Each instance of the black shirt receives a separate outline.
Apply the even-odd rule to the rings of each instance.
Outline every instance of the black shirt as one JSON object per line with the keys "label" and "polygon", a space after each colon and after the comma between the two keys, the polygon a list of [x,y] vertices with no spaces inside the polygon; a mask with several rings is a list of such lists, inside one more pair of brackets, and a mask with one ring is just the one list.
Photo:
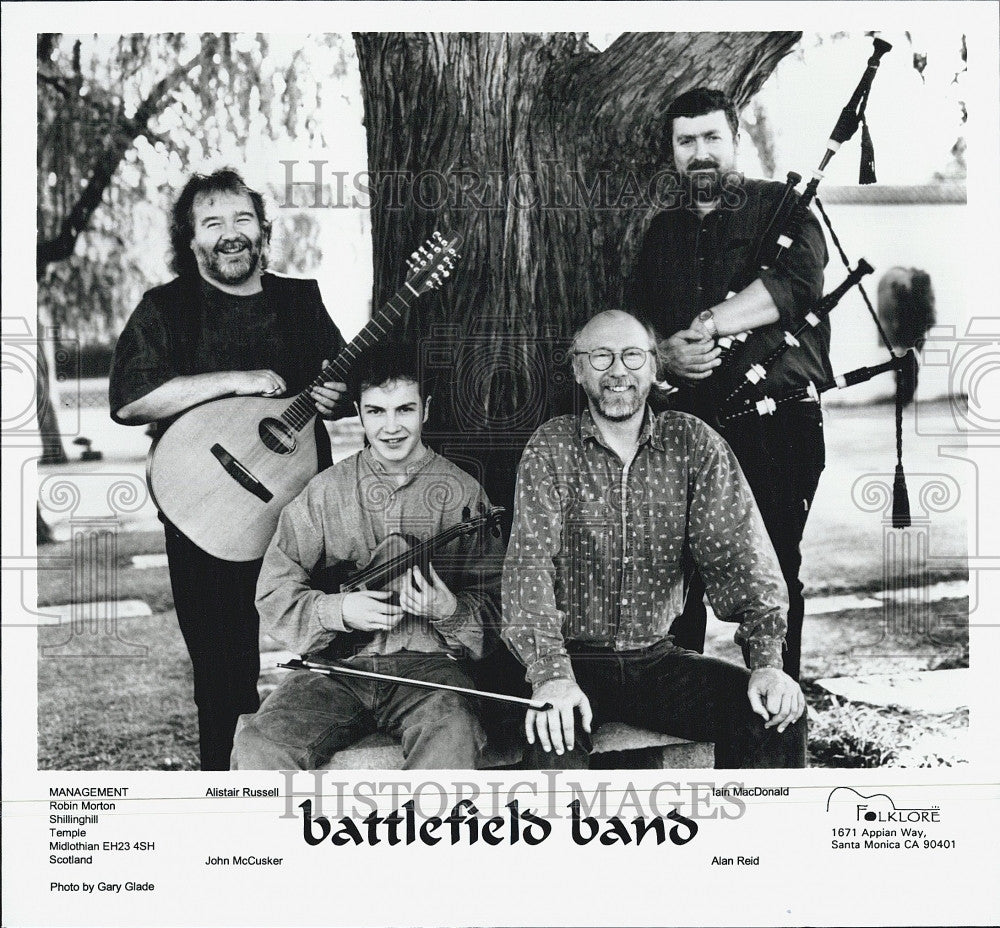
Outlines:
{"label": "black shirt", "polygon": [[[759,277],[778,307],[779,322],[759,329],[724,366],[731,378],[738,377],[782,338],[782,330],[795,331],[821,296],[827,253],[823,233],[816,218],[810,213],[794,243],[777,266],[762,271],[752,260],[785,189],[780,183],[743,179],[714,210],[703,217],[691,208],[664,210],[654,217],[645,236],[635,268],[626,285],[626,304],[639,318],[652,324],[663,338],[687,328],[699,313],[723,301],[730,292],[739,292]],[[829,362],[830,324],[827,318],[800,338],[803,347],[789,350],[769,369],[765,393],[774,396],[812,381],[822,382],[833,376]],[[682,388],[677,406],[712,420],[706,410],[716,409],[728,390],[718,367],[712,377],[692,385],[674,383]]]}
{"label": "black shirt", "polygon": [[[324,308],[316,281],[262,275],[262,292],[249,296],[229,295],[200,278],[193,280],[181,278],[147,292],[128,321],[115,348],[109,386],[111,417],[120,422],[117,411],[175,377],[222,371],[271,369],[285,380],[290,397],[302,391],[317,376],[325,359],[333,359],[346,342]],[[170,419],[156,424],[161,431]]]}

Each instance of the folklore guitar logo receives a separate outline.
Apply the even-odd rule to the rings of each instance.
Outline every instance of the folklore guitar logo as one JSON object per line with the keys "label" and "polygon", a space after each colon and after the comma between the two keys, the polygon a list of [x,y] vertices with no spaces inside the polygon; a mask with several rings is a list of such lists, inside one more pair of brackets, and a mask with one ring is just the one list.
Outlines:
{"label": "folklore guitar logo", "polygon": [[835,808],[852,810],[851,819],[858,822],[907,824],[923,822],[928,823],[940,822],[940,806],[902,808],[897,806],[892,798],[886,793],[880,792],[867,795],[859,792],[851,787],[840,786],[833,789],[828,796],[826,807],[827,813]]}

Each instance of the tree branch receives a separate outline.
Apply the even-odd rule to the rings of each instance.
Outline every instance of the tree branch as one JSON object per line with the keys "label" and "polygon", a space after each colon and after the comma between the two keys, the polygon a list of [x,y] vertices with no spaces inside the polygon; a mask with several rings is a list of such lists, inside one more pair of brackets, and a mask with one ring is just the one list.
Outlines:
{"label": "tree branch", "polygon": [[725,90],[732,95],[739,109],[746,104],[780,60],[792,50],[801,37],[801,32],[705,32],[701,33],[625,33],[602,53],[577,57],[564,65],[564,90],[558,95],[578,98],[580,108],[592,113],[596,119],[614,119],[623,112],[628,113],[632,122],[658,118],[672,99],[680,93],[702,83]]}
{"label": "tree branch", "polygon": [[37,71],[37,79],[52,88],[65,98],[70,98],[73,94],[66,86],[64,81],[59,77],[46,73],[39,67]]}
{"label": "tree branch", "polygon": [[155,84],[132,118],[120,116],[106,144],[94,159],[87,183],[78,199],[60,225],[59,231],[54,237],[39,241],[36,248],[36,276],[39,280],[49,264],[66,259],[72,254],[76,241],[100,203],[125,153],[139,135],[146,131],[149,123],[162,109],[167,98],[191,71],[214,53],[216,43],[215,39],[205,39],[199,53],[176,68]]}

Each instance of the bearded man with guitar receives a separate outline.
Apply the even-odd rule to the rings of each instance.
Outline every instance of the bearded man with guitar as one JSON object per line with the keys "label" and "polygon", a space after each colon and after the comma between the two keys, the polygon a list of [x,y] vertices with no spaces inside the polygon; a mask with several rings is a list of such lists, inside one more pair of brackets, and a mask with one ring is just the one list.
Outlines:
{"label": "bearded man with guitar", "polygon": [[[316,280],[286,279],[264,271],[270,231],[261,195],[247,186],[237,172],[225,169],[206,176],[194,175],[183,188],[173,209],[171,235],[175,280],[147,292],[127,323],[116,347],[110,378],[110,405],[113,420],[126,424],[153,424],[157,438],[185,411],[225,397],[272,397],[309,388],[310,399],[321,418],[337,418],[350,410],[339,402],[346,388],[342,382],[309,383],[344,346],[344,339],[324,308]],[[198,707],[201,769],[228,770],[235,723],[241,714],[255,711],[259,704],[257,685],[259,672],[258,615],[253,603],[260,559],[221,559],[194,541],[163,514],[170,576],[178,621],[193,664],[195,701]],[[320,422],[309,422],[310,439],[315,434],[313,471],[330,463],[329,440]],[[202,474],[208,466],[194,460],[182,481]],[[172,499],[156,499],[161,512]],[[222,427],[225,415],[208,416]]]}
{"label": "bearded man with guitar", "polygon": [[[422,431],[430,405],[412,361],[393,351],[363,362],[357,375],[356,403],[366,437],[365,449],[318,474],[280,514],[277,532],[266,552],[257,588],[257,605],[267,632],[294,652],[308,655],[307,663],[335,660],[347,668],[384,675],[376,680],[355,676],[330,676],[297,669],[288,675],[254,715],[243,717],[237,730],[232,760],[234,769],[313,769],[326,763],[333,754],[377,729],[400,738],[406,769],[475,769],[485,742],[476,700],[452,690],[423,688],[387,679],[400,677],[452,687],[472,688],[465,662],[482,657],[485,642],[497,641],[503,547],[499,537],[487,531],[464,532],[472,513],[492,511],[482,486],[470,475],[423,444]],[[354,575],[339,586],[316,582],[319,575],[339,567]],[[382,582],[359,583],[363,576]]]}

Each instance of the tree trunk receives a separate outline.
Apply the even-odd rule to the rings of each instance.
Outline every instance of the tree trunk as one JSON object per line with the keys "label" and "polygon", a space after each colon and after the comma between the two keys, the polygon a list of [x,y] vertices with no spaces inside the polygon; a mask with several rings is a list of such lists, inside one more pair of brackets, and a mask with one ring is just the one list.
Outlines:
{"label": "tree trunk", "polygon": [[799,39],[800,33],[626,33],[600,54],[579,34],[365,33],[356,35],[366,116],[369,164],[377,183],[372,205],[375,305],[380,305],[399,285],[406,256],[436,227],[464,234],[460,266],[444,290],[422,300],[405,333],[419,351],[425,373],[436,377],[429,436],[434,445],[477,475],[496,503],[510,506],[516,462],[528,437],[548,416],[567,409],[574,390],[566,350],[569,333],[597,311],[621,305],[623,284],[649,218],[662,202],[664,171],[671,165],[659,139],[663,111],[677,94],[701,83],[727,90],[742,107]]}

